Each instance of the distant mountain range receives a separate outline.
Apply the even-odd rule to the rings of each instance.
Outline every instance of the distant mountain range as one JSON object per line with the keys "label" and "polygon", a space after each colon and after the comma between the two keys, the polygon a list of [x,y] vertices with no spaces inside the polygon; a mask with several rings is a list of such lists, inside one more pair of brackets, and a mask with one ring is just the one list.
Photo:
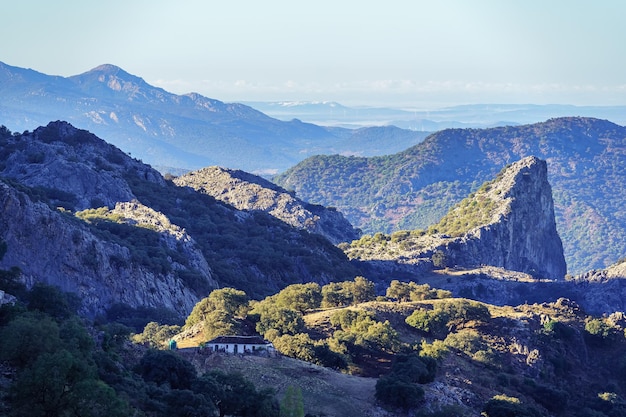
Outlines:
{"label": "distant mountain range", "polygon": [[383,107],[352,107],[333,102],[282,101],[284,102],[244,102],[270,116],[283,120],[290,120],[297,118],[307,122],[325,126],[339,126],[355,128],[370,126],[384,126],[393,125],[401,128],[419,131],[437,131],[449,128],[479,128],[536,123],[552,118],[572,116],[591,117],[610,120],[621,125],[626,124],[626,106],[592,106],[513,104],[483,104],[461,105],[435,109],[407,109]]}
{"label": "distant mountain range", "polygon": [[422,140],[427,134],[391,127],[355,130],[341,129],[330,129],[297,120],[279,121],[243,104],[221,102],[195,93],[176,95],[150,85],[143,80],[113,65],[102,65],[82,74],[69,77],[51,76],[29,69],[20,68],[0,63],[0,123],[15,131],[22,131],[57,120],[67,121],[80,128],[88,130],[161,171],[180,172],[216,165],[261,174],[281,172],[305,158],[317,154],[339,154],[368,156],[399,151]]}

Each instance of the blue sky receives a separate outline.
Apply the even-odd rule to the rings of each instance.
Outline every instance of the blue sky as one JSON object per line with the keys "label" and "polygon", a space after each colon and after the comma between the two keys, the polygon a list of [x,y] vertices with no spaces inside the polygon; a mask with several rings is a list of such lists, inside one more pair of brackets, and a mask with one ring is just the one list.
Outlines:
{"label": "blue sky", "polygon": [[31,68],[47,74],[67,76],[78,74],[105,63],[115,64],[153,84],[175,93],[195,92],[224,101],[327,100],[352,105],[381,105],[426,108],[475,103],[512,103],[596,105],[626,105],[625,0],[445,0],[419,1],[413,0],[359,1],[319,0],[306,2],[274,0],[243,0],[221,1],[199,0],[118,0],[98,1],[68,0],[0,0],[3,18],[0,27],[0,60],[10,65]]}

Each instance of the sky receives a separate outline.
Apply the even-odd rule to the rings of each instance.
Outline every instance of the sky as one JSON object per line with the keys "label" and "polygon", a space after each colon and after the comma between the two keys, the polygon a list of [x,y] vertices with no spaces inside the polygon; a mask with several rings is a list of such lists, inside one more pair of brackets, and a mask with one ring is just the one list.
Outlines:
{"label": "sky", "polygon": [[226,102],[275,101],[335,101],[347,105],[434,108],[459,104],[496,103],[600,105],[626,105],[626,24],[626,1],[620,0],[376,0],[320,0],[303,2],[282,0],[118,0],[96,1],[74,0],[0,0],[3,19],[0,28],[0,61],[12,66],[31,68],[45,74],[67,76],[79,74],[105,63],[116,65],[152,84],[178,94],[194,92]]}

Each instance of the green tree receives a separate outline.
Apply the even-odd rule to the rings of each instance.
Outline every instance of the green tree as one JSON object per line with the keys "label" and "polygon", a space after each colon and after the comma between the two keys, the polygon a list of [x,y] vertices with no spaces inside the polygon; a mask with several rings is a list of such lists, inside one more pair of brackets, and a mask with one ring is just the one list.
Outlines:
{"label": "green tree", "polygon": [[440,250],[439,250],[435,252],[434,252],[431,258],[434,267],[437,268],[445,268],[447,265],[448,260],[446,254]]}
{"label": "green tree", "polygon": [[289,386],[286,391],[283,399],[280,405],[280,417],[304,417],[304,408],[302,394],[300,387]]}
{"label": "green tree", "polygon": [[400,408],[407,410],[419,406],[424,398],[424,390],[418,385],[392,375],[382,377],[377,381],[375,395],[377,400],[383,404],[388,406]]}
{"label": "green tree", "polygon": [[258,314],[258,321],[256,325],[257,332],[265,336],[272,329],[277,335],[300,333],[304,328],[304,322],[301,313],[295,310],[276,306],[268,303],[260,304],[255,307],[254,313]]}
{"label": "green tree", "polygon": [[321,286],[316,283],[307,283],[305,284],[294,284],[287,287],[273,297],[278,306],[299,311],[303,313],[307,310],[315,309],[320,307],[322,300]]}
{"label": "green tree", "polygon": [[270,391],[264,391],[258,392],[252,383],[246,379],[241,374],[235,373],[226,373],[219,371],[212,371],[201,377],[212,386],[210,394],[219,411],[219,416],[222,417],[229,415],[235,416],[268,417],[271,415],[276,415],[276,411]]}
{"label": "green tree", "polygon": [[31,310],[36,310],[47,314],[57,319],[65,319],[75,315],[80,305],[80,300],[77,295],[70,293],[64,293],[57,287],[40,283],[36,283],[29,292],[28,297],[28,308]]}
{"label": "green tree", "polygon": [[345,283],[344,282],[340,283],[330,283],[322,287],[322,307],[328,308],[335,307],[340,307],[350,305],[352,302],[352,296],[345,287]]}
{"label": "green tree", "polygon": [[0,329],[0,359],[8,361],[17,366],[22,368],[31,363],[37,360],[40,355],[46,353],[52,353],[60,349],[62,345],[59,328],[56,322],[46,316],[42,316],[39,314],[27,313],[17,317],[6,326]]}
{"label": "green tree", "polygon": [[189,389],[196,378],[196,371],[193,365],[173,352],[156,350],[148,350],[141,359],[135,370],[148,382],[153,382],[158,385],[167,384],[170,388],[177,389]]}
{"label": "green tree", "polygon": [[420,331],[435,336],[440,336],[445,334],[447,329],[447,325],[449,318],[445,313],[439,310],[423,310],[416,310],[409,316],[405,320],[406,323]]}
{"label": "green tree", "polygon": [[69,411],[78,406],[79,394],[86,394],[83,382],[94,378],[94,370],[86,362],[75,357],[66,350],[62,349],[52,353],[43,353],[29,366],[22,372],[11,388],[12,405],[17,415],[40,416],[56,416],[69,415]]}
{"label": "green tree", "polygon": [[156,322],[150,322],[145,327],[143,332],[139,334],[133,335],[132,340],[136,343],[147,343],[151,348],[158,349],[164,346],[171,338],[179,333],[181,329],[180,326],[174,325],[161,325]]}
{"label": "green tree", "polygon": [[376,294],[375,287],[374,283],[361,276],[356,276],[354,282],[350,285],[350,289],[352,294],[353,303],[356,304],[362,303],[374,300],[376,298]]}
{"label": "green tree", "polygon": [[249,309],[248,298],[245,292],[231,288],[224,288],[212,291],[209,296],[203,299],[195,305],[187,319],[185,325],[187,327],[193,326],[194,324],[207,321],[210,317],[207,317],[212,313],[218,311],[229,317],[235,317],[244,318]]}
{"label": "green tree", "polygon": [[386,291],[386,297],[388,298],[395,299],[401,302],[406,302],[410,300],[411,288],[410,284],[408,283],[401,282],[397,280],[392,280],[389,286]]}
{"label": "green tree", "polygon": [[483,412],[486,417],[540,417],[541,414],[533,408],[524,406],[518,398],[504,395],[497,395],[488,401],[483,408]]}

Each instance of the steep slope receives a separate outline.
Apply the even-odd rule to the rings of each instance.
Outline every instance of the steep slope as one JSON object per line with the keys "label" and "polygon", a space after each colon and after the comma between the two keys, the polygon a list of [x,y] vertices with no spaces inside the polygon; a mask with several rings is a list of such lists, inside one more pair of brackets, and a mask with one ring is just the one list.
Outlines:
{"label": "steep slope", "polygon": [[[30,284],[37,280],[52,283],[86,296],[89,312],[100,312],[116,300],[134,307],[143,306],[172,308],[182,315],[213,288],[231,286],[244,290],[252,297],[262,297],[293,283],[313,281],[322,283],[354,277],[357,273],[341,250],[321,236],[297,229],[265,213],[241,211],[187,187],[176,186],[150,167],[132,158],[88,132],[77,129],[65,122],[53,122],[30,133],[13,134],[6,129],[0,129],[0,175],[7,187],[7,204],[18,207],[13,211],[6,209],[2,218],[5,223],[0,236],[8,245],[7,255],[0,266],[8,268],[15,265],[22,268]],[[106,297],[90,294],[90,285],[99,294],[106,291],[107,285],[122,289],[124,296],[112,288]],[[41,228],[52,223],[50,232],[42,239]],[[168,297],[169,292],[181,292],[185,295]],[[126,282],[135,276],[138,287]],[[167,286],[157,283],[166,279]]]}
{"label": "steep slope", "polygon": [[[492,216],[487,222],[470,230],[462,236],[446,243],[444,253],[453,264],[468,265],[492,265],[516,271],[529,273],[538,277],[562,280],[567,272],[562,243],[556,229],[551,188],[547,178],[547,163],[534,157],[527,157],[504,170],[494,182],[482,188],[467,200],[463,200],[444,220],[461,224],[468,221],[482,210],[491,212]],[[481,204],[481,200],[490,200],[492,203]]]}
{"label": "steep slope", "polygon": [[233,170],[217,167],[208,167],[197,171],[191,172],[174,179],[174,183],[180,186],[188,186],[231,205],[240,210],[254,210],[266,212],[292,226],[323,235],[335,244],[359,239],[360,235],[338,211],[317,205],[311,205],[297,198],[289,192],[262,178],[239,170]]}
{"label": "steep slope", "polygon": [[[354,141],[344,141],[338,136],[342,129],[332,131],[313,124],[303,123],[298,120],[280,121],[242,104],[226,103],[194,93],[177,95],[150,85],[141,78],[130,74],[113,65],[102,65],[84,73],[67,78],[49,75],[0,63],[0,122],[13,130],[29,129],[34,126],[47,124],[51,120],[66,120],[78,127],[89,130],[128,153],[164,170],[175,168],[183,171],[216,165],[262,173],[274,173],[282,171],[311,155],[322,153],[349,153],[362,151],[364,143],[355,148]],[[424,136],[407,130],[394,129],[383,133],[373,130],[373,136],[380,137],[380,142],[393,142],[397,139],[412,145],[419,142]]]}
{"label": "steep slope", "polygon": [[607,121],[587,118],[562,118],[531,125],[485,129],[449,129],[431,135],[423,142],[403,152],[385,157],[362,158],[334,156],[320,156],[309,158],[275,179],[279,185],[296,191],[301,198],[314,203],[336,207],[343,212],[351,223],[369,233],[424,228],[435,223],[454,205],[484,182],[492,178],[507,164],[532,154],[548,162],[548,177],[553,189],[557,228],[563,240],[567,264],[573,273],[607,266],[626,253],[626,219],[622,199],[626,182],[626,128]]}
{"label": "steep slope", "polygon": [[[7,251],[0,264],[1,268],[19,267],[28,286],[41,282],[58,286],[64,291],[76,293],[82,301],[82,313],[91,316],[101,314],[113,304],[120,303],[135,307],[167,308],[182,316],[187,315],[205,292],[218,286],[207,263],[185,261],[199,256],[198,250],[184,232],[172,238],[175,243],[166,255],[181,260],[164,268],[156,266],[151,262],[142,262],[133,251],[134,247],[104,236],[69,214],[52,209],[42,202],[35,202],[26,194],[0,181],[0,231],[0,239],[6,245]],[[153,261],[160,258],[156,251],[162,248],[159,233],[145,230],[155,244],[149,246]],[[189,274],[198,277],[195,287],[184,279]],[[187,241],[185,247],[175,245]]]}
{"label": "steep slope", "polygon": [[414,265],[418,271],[424,270],[424,264],[440,266],[446,265],[467,268],[488,265],[531,274],[540,278],[563,279],[566,273],[566,267],[561,240],[556,229],[551,189],[547,176],[547,163],[534,157],[528,157],[509,166],[498,174],[495,180],[485,183],[478,191],[459,203],[437,224],[431,227],[427,233],[397,233],[388,238],[380,235],[353,242],[347,252],[349,256],[363,261],[390,260],[401,264]]}

